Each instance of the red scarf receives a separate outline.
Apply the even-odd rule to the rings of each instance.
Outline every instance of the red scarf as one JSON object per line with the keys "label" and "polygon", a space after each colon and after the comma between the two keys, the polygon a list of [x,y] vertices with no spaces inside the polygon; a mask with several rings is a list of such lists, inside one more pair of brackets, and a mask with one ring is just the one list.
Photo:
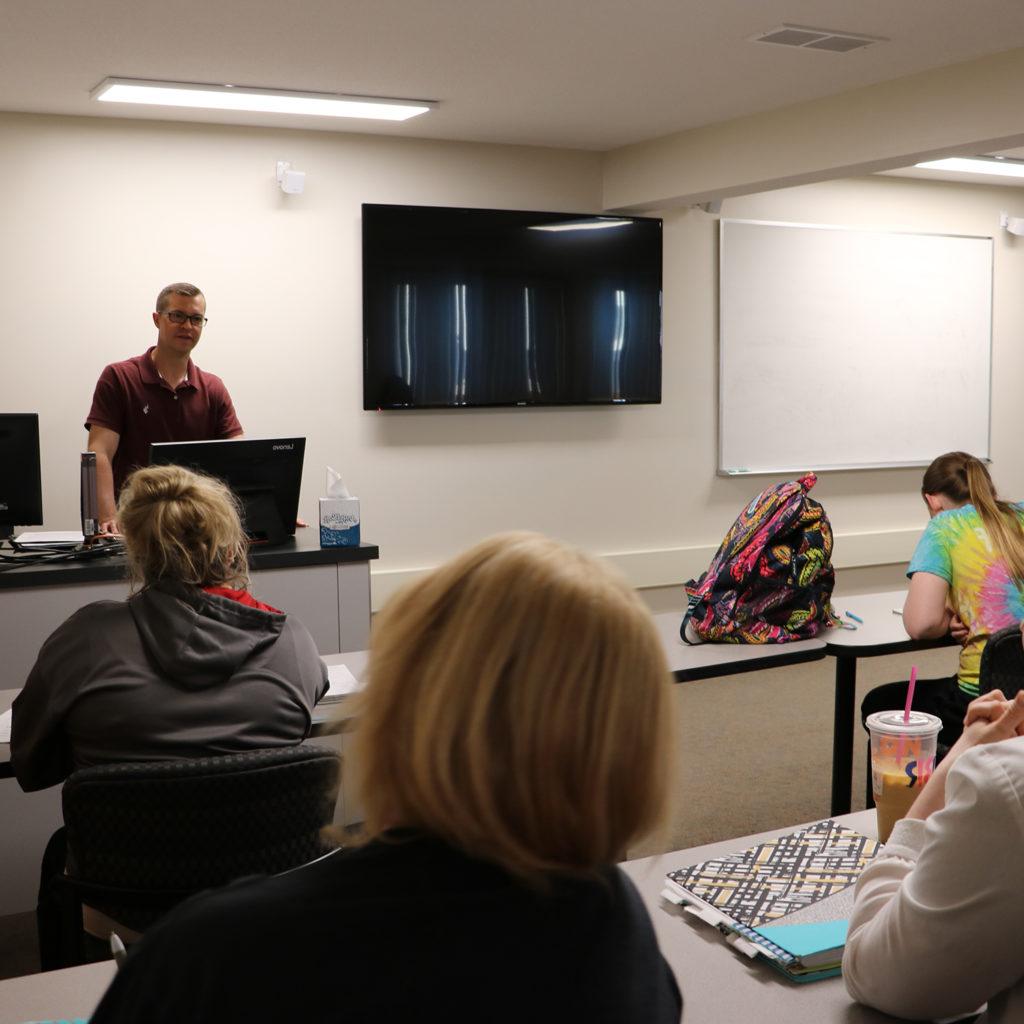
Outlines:
{"label": "red scarf", "polygon": [[277,614],[283,614],[281,611],[254,598],[248,591],[216,586],[202,588],[206,593],[236,601],[246,606],[258,609],[267,612]]}

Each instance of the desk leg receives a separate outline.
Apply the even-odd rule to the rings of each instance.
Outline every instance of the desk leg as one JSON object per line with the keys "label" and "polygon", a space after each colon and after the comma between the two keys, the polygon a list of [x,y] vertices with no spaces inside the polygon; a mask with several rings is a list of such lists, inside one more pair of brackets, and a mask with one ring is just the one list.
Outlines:
{"label": "desk leg", "polygon": [[831,809],[832,816],[850,812],[851,805],[854,713],[857,662],[855,657],[837,656],[836,661]]}

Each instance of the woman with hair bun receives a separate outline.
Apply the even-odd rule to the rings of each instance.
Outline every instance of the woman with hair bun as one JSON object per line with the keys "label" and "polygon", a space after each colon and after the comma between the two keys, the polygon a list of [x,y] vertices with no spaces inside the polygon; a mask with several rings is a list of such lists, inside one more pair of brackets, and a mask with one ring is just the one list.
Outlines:
{"label": "woman with hair bun", "polygon": [[75,769],[104,763],[159,760],[223,754],[301,742],[310,729],[312,707],[327,688],[326,671],[308,631],[292,617],[254,599],[248,591],[247,544],[233,495],[223,483],[176,466],[141,468],[129,478],[117,505],[134,590],[126,601],[98,601],[79,609],[47,639],[13,708],[10,760],[24,790],[38,790],[60,782]]}
{"label": "woman with hair bun", "polygon": [[673,757],[669,674],[654,624],[640,598],[623,580],[593,559],[539,535],[514,533],[488,539],[395,595],[373,623],[367,685],[356,701],[353,751],[357,797],[366,813],[362,840],[302,868],[265,880],[247,880],[184,904],[144,935],[92,1018],[93,1024],[120,1022],[441,1021],[451,1024],[563,1024],[567,1022],[676,1024],[682,1000],[640,897],[615,861],[662,819]]}
{"label": "woman with hair bun", "polygon": [[[950,632],[962,642],[958,672],[950,678],[918,681],[914,699],[914,709],[938,715],[944,723],[938,739],[940,756],[960,738],[968,704],[978,696],[980,656],[990,634],[1024,620],[1024,507],[999,499],[985,463],[965,452],[951,452],[934,459],[924,474],[921,491],[931,518],[908,566],[909,590],[903,612],[904,627],[913,639],[940,638]],[[862,719],[875,712],[904,707],[908,683],[892,683],[870,690],[862,704]]]}

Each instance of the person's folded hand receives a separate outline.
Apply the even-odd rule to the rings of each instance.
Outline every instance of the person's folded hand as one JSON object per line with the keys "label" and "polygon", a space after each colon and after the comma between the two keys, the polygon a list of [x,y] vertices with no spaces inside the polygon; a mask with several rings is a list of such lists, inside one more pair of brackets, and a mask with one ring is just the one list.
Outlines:
{"label": "person's folded hand", "polygon": [[1024,690],[1018,692],[1012,700],[1006,700],[1001,690],[994,690],[971,702],[967,710],[963,735],[965,747],[994,742],[1024,734]]}
{"label": "person's folded hand", "polygon": [[962,645],[966,643],[969,638],[969,632],[968,628],[959,616],[954,612],[950,620],[949,631],[953,639]]}

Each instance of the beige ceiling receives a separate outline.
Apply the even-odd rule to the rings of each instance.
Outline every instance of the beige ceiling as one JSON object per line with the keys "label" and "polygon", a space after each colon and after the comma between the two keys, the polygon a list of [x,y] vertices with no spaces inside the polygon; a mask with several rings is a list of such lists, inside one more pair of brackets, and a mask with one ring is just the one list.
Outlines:
{"label": "beige ceiling", "polygon": [[[291,0],[160,0],[0,0],[0,111],[136,117],[376,132],[413,137],[526,144],[603,150],[1024,46],[1023,0],[697,0]],[[88,92],[107,75],[438,100],[440,109],[400,126],[299,117],[209,114],[97,104]],[[748,40],[784,23],[884,37],[890,41],[846,54],[786,48]]]}

